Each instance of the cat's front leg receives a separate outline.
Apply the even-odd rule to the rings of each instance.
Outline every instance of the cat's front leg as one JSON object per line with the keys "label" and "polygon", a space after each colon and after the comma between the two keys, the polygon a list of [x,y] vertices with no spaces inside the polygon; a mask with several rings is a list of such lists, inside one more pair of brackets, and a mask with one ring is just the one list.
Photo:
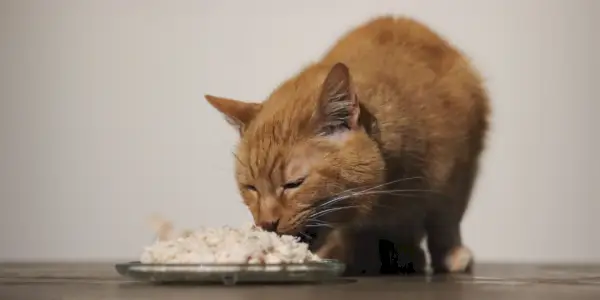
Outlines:
{"label": "cat's front leg", "polygon": [[338,260],[346,264],[346,269],[343,276],[377,276],[382,274],[382,265],[380,249],[378,239],[374,235],[367,233],[348,231],[338,229],[330,232],[326,237],[322,245],[315,253],[320,257],[326,259],[333,259]]}
{"label": "cat's front leg", "polygon": [[342,231],[338,229],[334,229],[328,233],[324,240],[322,244],[316,251],[317,256],[323,259],[327,259],[338,260],[346,263],[347,256],[347,239],[344,235]]}
{"label": "cat's front leg", "polygon": [[321,247],[315,252],[320,258],[337,260],[343,262],[346,266],[344,276],[355,276],[374,275],[379,273],[379,264],[370,263],[368,257],[361,257],[364,253],[361,254],[354,242],[355,240],[352,236],[340,229],[334,229],[327,234]]}

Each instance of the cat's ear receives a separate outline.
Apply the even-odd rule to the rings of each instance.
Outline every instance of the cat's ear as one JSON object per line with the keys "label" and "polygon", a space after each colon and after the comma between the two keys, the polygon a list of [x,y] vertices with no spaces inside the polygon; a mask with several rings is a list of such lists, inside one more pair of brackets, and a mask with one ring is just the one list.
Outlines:
{"label": "cat's ear", "polygon": [[332,67],[323,83],[317,109],[318,123],[318,127],[319,134],[331,134],[343,130],[356,130],[359,126],[359,120],[360,108],[358,100],[354,91],[354,88],[348,67],[342,63],[337,63]]}
{"label": "cat's ear", "polygon": [[228,123],[232,125],[242,135],[248,125],[254,118],[261,108],[261,104],[245,102],[225,98],[217,97],[210,95],[205,95],[206,100],[215,108],[223,114]]}

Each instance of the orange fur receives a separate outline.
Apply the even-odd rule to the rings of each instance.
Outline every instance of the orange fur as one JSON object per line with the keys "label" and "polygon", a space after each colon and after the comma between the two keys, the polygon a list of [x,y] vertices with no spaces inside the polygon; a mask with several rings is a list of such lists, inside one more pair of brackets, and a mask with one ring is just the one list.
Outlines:
{"label": "orange fur", "polygon": [[[463,55],[451,45],[424,25],[408,18],[381,17],[366,23],[343,36],[321,60],[304,68],[300,73],[284,82],[262,103],[249,103],[210,96],[206,99],[227,117],[240,132],[240,142],[237,148],[236,178],[243,198],[257,223],[282,233],[297,234],[304,229],[310,216],[318,211],[318,201],[329,199],[349,189],[362,190],[375,189],[344,200],[335,205],[347,207],[325,215],[320,218],[334,229],[320,230],[315,248],[320,255],[345,260],[351,269],[361,271],[376,269],[378,265],[374,249],[378,239],[392,240],[399,247],[416,247],[426,234],[433,264],[437,271],[461,271],[447,266],[448,256],[462,246],[459,226],[468,203],[488,125],[489,104],[481,79]],[[420,264],[421,257],[410,257],[416,265]]]}

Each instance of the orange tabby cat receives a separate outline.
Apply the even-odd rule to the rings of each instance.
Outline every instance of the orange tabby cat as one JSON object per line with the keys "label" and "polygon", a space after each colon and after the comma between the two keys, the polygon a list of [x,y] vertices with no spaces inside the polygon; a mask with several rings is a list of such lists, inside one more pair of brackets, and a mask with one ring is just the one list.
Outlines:
{"label": "orange tabby cat", "polygon": [[423,24],[407,18],[382,17],[362,25],[341,38],[321,60],[304,68],[300,73],[284,82],[263,103],[250,103],[206,95],[208,102],[222,113],[239,132],[240,140],[236,154],[236,177],[240,192],[256,223],[269,230],[306,237],[313,250],[322,257],[342,260],[347,263],[349,274],[374,274],[380,272],[382,265],[379,246],[384,242],[393,243],[396,252],[413,271],[423,271],[425,258],[419,243],[426,237],[433,269],[438,272],[467,272],[472,263],[472,254],[461,242],[460,223],[468,204],[487,130],[489,109],[488,98],[479,75],[459,51]]}

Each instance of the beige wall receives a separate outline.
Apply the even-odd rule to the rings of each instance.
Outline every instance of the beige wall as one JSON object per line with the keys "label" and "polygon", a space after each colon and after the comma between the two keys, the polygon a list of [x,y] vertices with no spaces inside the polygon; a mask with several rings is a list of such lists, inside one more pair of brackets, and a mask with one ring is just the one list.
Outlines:
{"label": "beige wall", "polygon": [[132,259],[153,236],[142,221],[153,212],[160,212],[184,226],[238,224],[251,220],[235,191],[231,167],[235,133],[203,99],[204,92],[250,100],[264,98],[277,83],[320,55],[346,28],[381,13],[408,14],[428,23],[469,53],[487,78],[495,109],[493,131],[473,204],[464,224],[465,239],[481,260],[568,261],[600,260],[600,196],[598,171],[598,96],[591,91],[598,87],[597,72],[592,72],[593,34],[597,40],[599,9],[598,1],[567,0],[341,1],[269,1],[0,0],[0,260],[47,259]]}

